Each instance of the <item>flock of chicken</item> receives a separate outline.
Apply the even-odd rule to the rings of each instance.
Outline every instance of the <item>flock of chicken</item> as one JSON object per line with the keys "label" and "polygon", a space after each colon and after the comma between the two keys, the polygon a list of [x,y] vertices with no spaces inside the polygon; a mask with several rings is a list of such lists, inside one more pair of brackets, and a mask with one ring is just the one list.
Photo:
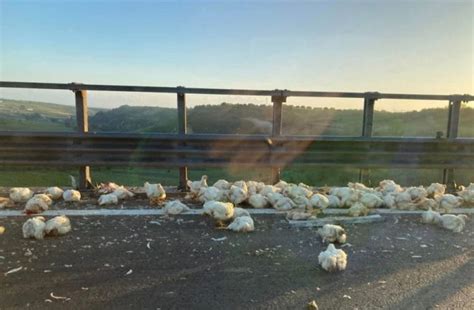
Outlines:
{"label": "flock of chicken", "polygon": [[[249,232],[255,229],[253,220],[248,211],[238,206],[250,206],[254,208],[262,208],[271,207],[280,211],[286,211],[287,218],[293,220],[303,220],[315,218],[326,208],[347,208],[350,216],[365,216],[374,208],[388,208],[404,210],[425,210],[422,215],[422,222],[436,224],[455,232],[461,232],[465,225],[467,215],[440,214],[439,212],[448,213],[454,208],[462,206],[470,207],[474,205],[474,182],[465,188],[461,187],[456,195],[445,193],[446,185],[434,183],[427,187],[403,187],[391,180],[382,180],[377,188],[371,188],[359,183],[350,183],[345,187],[330,187],[314,188],[302,183],[294,184],[281,181],[274,185],[270,185],[254,181],[237,181],[232,183],[222,179],[209,186],[207,176],[202,176],[201,180],[188,182],[189,191],[184,200],[203,204],[203,214],[211,217],[218,228],[241,232]],[[0,208],[11,207],[18,203],[25,203],[24,211],[28,214],[36,214],[48,210],[54,200],[62,199],[67,202],[76,202],[81,200],[81,193],[73,189],[63,190],[57,187],[49,187],[42,193],[36,194],[28,188],[11,188],[9,198],[0,198]],[[343,228],[337,225],[326,224],[318,231],[324,242],[329,242],[328,249],[319,255],[319,262],[324,269],[330,271],[346,269],[347,257],[343,250],[335,248],[333,242],[344,243],[346,239],[346,234]],[[23,237],[41,239],[45,236],[67,234],[71,229],[71,224],[67,216],[58,216],[47,221],[41,215],[27,220],[23,226]],[[152,184],[145,182],[144,190],[151,204],[163,206],[164,214],[175,215],[189,211],[189,207],[179,200],[166,201],[166,192],[161,184]],[[121,200],[132,198],[135,194],[126,188],[110,182],[97,186],[98,204],[102,206],[116,204]]]}

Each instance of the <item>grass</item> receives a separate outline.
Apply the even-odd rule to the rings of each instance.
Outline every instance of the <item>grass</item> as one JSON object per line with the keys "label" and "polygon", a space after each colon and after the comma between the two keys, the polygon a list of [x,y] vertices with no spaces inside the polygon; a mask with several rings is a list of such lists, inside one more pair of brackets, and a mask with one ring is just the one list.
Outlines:
{"label": "grass", "polygon": [[64,123],[49,121],[40,121],[20,119],[0,119],[0,126],[1,130],[8,131],[56,131],[54,132],[63,131],[72,131],[72,128],[66,127]]}
{"label": "grass", "polygon": [[[78,176],[78,170],[71,168],[57,168],[53,169],[32,167],[0,167],[0,186],[49,186],[53,185],[62,186],[70,185],[69,175]],[[178,169],[156,169],[129,167],[121,168],[92,167],[92,177],[94,183],[110,181],[131,186],[142,186],[145,181],[161,183],[167,185],[178,185]],[[358,180],[359,170],[343,168],[320,168],[308,169],[289,167],[282,171],[281,177],[286,181],[296,183],[302,182],[310,185],[321,186],[327,185],[332,186],[342,186]],[[370,171],[370,185],[375,186],[383,179],[392,179],[405,186],[428,185],[434,182],[442,182],[442,170],[432,169],[375,169]],[[189,179],[196,180],[204,174],[208,175],[210,185],[221,178],[231,181],[242,180],[258,180],[270,183],[270,169],[219,169],[213,168],[211,169],[195,169],[189,170]],[[474,174],[474,169],[469,170],[458,170],[455,172],[457,184],[469,184]]]}

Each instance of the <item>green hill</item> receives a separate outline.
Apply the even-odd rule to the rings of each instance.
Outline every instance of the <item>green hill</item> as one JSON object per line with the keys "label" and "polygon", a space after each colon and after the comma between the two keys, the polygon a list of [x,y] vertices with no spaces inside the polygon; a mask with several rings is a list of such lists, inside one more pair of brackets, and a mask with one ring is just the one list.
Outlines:
{"label": "green hill", "polygon": [[[72,131],[75,125],[75,107],[71,106],[42,102],[5,99],[0,99],[0,130],[23,131]],[[90,115],[94,115],[104,109],[93,108],[89,108]]]}

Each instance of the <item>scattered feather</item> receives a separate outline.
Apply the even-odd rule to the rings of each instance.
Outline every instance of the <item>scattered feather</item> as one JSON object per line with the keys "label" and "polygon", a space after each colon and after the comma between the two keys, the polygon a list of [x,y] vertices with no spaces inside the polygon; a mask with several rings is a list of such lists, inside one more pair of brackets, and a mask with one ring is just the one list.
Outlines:
{"label": "scattered feather", "polygon": [[21,266],[10,270],[3,274],[6,276],[6,275],[14,273],[22,270],[24,268]]}
{"label": "scattered feather", "polygon": [[55,296],[53,292],[50,293],[50,297],[52,297],[54,299],[59,300],[63,300],[67,301],[71,300],[71,298],[60,296]]}
{"label": "scattered feather", "polygon": [[225,237],[217,238],[210,238],[214,241],[223,241],[227,239],[227,237],[223,236]]}

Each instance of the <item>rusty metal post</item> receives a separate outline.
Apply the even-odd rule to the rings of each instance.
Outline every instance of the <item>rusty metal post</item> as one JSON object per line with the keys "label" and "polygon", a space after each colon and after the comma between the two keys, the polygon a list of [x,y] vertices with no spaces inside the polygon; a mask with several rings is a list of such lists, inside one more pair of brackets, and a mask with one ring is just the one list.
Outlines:
{"label": "rusty metal post", "polygon": [[[277,137],[281,136],[282,132],[282,107],[284,102],[286,102],[286,97],[282,95],[278,96],[272,96],[271,100],[273,104],[273,112],[272,133],[272,137]],[[272,173],[271,180],[273,184],[277,183],[280,179],[280,167],[272,166]]]}
{"label": "rusty metal post", "polygon": [[[450,101],[448,108],[448,114],[447,135],[446,133],[447,139],[456,139],[458,136],[459,121],[460,115],[461,101]],[[447,185],[448,192],[454,192],[456,188],[456,184],[454,174],[454,168],[448,168],[443,170],[443,183]]]}
{"label": "rusty metal post", "polygon": [[[186,135],[187,131],[187,117],[185,92],[177,92],[177,99],[178,121],[178,135],[182,136]],[[179,167],[179,184],[178,189],[186,191],[187,189],[188,170],[186,166],[181,166],[183,167]]]}
{"label": "rusty metal post", "polygon": [[[362,134],[363,137],[371,137],[373,130],[373,124],[374,110],[375,98],[366,97],[364,100],[363,121]],[[364,183],[362,184],[370,185],[370,169],[359,169],[359,182]]]}
{"label": "rusty metal post", "polygon": [[[88,116],[88,111],[87,90],[74,90],[75,96],[76,113],[77,131],[84,134],[89,131]],[[92,183],[91,178],[91,172],[89,166],[81,166],[79,169],[79,183],[78,185],[80,189],[85,189],[91,186]]]}

